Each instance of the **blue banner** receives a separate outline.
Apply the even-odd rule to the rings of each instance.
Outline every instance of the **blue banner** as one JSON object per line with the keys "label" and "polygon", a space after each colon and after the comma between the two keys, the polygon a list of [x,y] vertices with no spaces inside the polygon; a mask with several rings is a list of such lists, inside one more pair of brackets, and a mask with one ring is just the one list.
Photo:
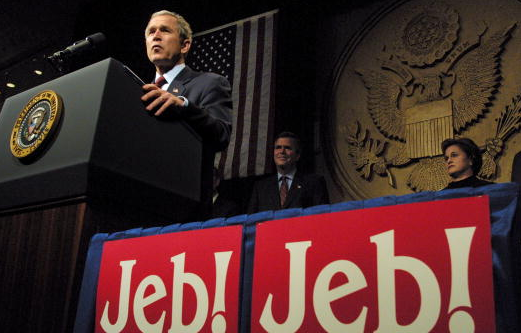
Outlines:
{"label": "blue banner", "polygon": [[81,333],[93,332],[94,325],[97,284],[104,241],[216,227],[235,225],[243,225],[243,257],[240,308],[240,332],[250,332],[250,318],[253,264],[256,224],[264,221],[309,215],[385,206],[486,195],[490,197],[491,226],[496,320],[497,332],[519,332],[518,312],[519,306],[519,272],[521,256],[519,255],[521,238],[519,232],[517,208],[519,186],[514,183],[504,183],[475,188],[469,188],[430,192],[424,192],[400,196],[389,196],[360,201],[343,202],[337,204],[317,206],[304,209],[292,209],[262,212],[250,215],[241,215],[226,219],[222,218],[183,224],[174,224],[162,227],[132,229],[110,234],[103,233],[94,235],[91,240],[87,256],[77,312],[74,332]]}

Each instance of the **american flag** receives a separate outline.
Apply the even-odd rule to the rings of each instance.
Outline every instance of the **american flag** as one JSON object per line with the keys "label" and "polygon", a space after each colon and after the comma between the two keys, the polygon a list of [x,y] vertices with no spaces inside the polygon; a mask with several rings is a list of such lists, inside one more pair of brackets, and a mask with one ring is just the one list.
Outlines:
{"label": "american flag", "polygon": [[216,156],[215,164],[222,173],[225,179],[262,175],[272,171],[273,128],[274,116],[276,27],[278,10],[269,12],[232,23],[199,33],[194,34],[190,54],[187,60],[188,65],[197,71],[213,72],[223,75],[229,80],[232,87],[233,113],[233,128],[230,144],[227,150]]}

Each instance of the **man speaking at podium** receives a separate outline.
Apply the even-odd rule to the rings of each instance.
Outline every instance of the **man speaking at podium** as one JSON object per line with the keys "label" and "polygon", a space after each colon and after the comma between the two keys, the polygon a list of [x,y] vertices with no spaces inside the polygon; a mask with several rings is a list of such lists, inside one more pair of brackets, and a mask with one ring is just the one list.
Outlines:
{"label": "man speaking at podium", "polygon": [[143,85],[144,94],[141,98],[146,105],[146,110],[158,118],[183,120],[191,126],[203,139],[204,154],[202,182],[202,202],[211,204],[212,182],[212,166],[215,153],[226,148],[230,139],[232,121],[231,116],[232,109],[231,88],[227,79],[217,74],[196,72],[184,64],[192,42],[192,31],[187,21],[181,15],[163,10],[152,14],[145,31],[146,49],[149,60],[156,68],[155,83]]}

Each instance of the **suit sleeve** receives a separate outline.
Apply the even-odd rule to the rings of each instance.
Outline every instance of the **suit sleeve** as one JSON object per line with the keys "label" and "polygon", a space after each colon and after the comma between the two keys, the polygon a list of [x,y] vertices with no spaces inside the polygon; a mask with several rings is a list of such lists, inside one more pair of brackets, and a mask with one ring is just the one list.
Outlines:
{"label": "suit sleeve", "polygon": [[230,140],[232,125],[232,111],[231,88],[229,83],[223,76],[211,75],[205,85],[198,101],[189,100],[189,104],[182,113],[182,117],[192,126],[215,151],[219,151],[223,150],[227,147]]}

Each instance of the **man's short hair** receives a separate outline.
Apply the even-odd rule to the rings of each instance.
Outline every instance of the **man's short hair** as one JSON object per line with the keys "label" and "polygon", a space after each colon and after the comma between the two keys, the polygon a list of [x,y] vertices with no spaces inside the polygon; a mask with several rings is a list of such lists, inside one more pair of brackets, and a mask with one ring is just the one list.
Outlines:
{"label": "man's short hair", "polygon": [[482,165],[482,156],[481,152],[479,148],[475,143],[475,142],[470,139],[466,138],[460,138],[456,139],[447,139],[443,141],[441,145],[444,156],[447,148],[453,145],[456,145],[466,153],[468,157],[472,162],[472,169],[474,175],[478,175]]}
{"label": "man's short hair", "polygon": [[192,39],[192,30],[189,23],[184,19],[184,17],[174,12],[173,12],[166,10],[162,10],[152,14],[150,18],[151,19],[157,16],[165,15],[169,15],[174,17],[177,21],[178,25],[179,34],[181,38],[181,42],[187,39],[191,41]]}
{"label": "man's short hair", "polygon": [[284,131],[282,132],[276,136],[275,141],[276,141],[280,138],[291,138],[294,140],[297,152],[300,153],[301,151],[301,143],[300,139],[297,135],[292,132],[286,131]]}

